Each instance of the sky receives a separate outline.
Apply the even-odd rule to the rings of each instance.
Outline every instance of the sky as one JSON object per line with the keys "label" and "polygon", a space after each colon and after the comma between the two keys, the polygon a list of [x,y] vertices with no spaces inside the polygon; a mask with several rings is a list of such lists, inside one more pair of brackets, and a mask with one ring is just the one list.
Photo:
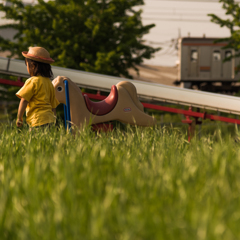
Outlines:
{"label": "sky", "polygon": [[[175,48],[176,41],[180,37],[186,37],[190,35],[192,37],[201,37],[205,34],[206,37],[226,37],[230,36],[228,28],[220,28],[220,26],[211,22],[207,14],[212,13],[222,18],[226,18],[225,12],[222,8],[222,3],[219,3],[218,0],[145,0],[145,5],[138,7],[143,10],[142,17],[142,21],[144,25],[153,24],[157,25],[151,29],[150,33],[146,34],[143,38],[146,42],[146,44],[155,47],[161,47],[162,49],[154,55],[153,59],[143,61],[146,64],[161,66],[175,66],[178,59],[177,52]],[[24,0],[30,2],[34,2],[34,0]],[[4,21],[0,19],[0,25]]]}

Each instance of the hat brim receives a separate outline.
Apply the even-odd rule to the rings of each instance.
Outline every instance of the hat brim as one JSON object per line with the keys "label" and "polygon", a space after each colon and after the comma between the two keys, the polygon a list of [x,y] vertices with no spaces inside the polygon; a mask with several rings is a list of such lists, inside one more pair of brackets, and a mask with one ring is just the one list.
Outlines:
{"label": "hat brim", "polygon": [[51,64],[51,63],[56,62],[51,58],[46,58],[35,56],[31,54],[30,55],[27,51],[23,51],[25,52],[22,52],[22,55],[26,58],[39,62]]}

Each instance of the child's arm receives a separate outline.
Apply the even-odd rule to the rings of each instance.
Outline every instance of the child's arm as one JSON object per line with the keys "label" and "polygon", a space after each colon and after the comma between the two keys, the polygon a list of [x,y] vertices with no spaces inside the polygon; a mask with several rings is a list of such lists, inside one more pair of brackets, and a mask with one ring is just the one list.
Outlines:
{"label": "child's arm", "polygon": [[18,110],[18,114],[16,123],[17,127],[21,127],[23,124],[23,115],[25,111],[28,104],[28,101],[23,98],[21,98],[21,99]]}
{"label": "child's arm", "polygon": [[52,110],[55,116],[56,116],[56,108],[52,108]]}

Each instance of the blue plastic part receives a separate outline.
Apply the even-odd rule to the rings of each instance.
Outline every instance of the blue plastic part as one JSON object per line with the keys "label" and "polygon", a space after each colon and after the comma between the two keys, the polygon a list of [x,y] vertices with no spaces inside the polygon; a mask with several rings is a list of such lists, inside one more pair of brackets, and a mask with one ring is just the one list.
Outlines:
{"label": "blue plastic part", "polygon": [[64,81],[65,87],[65,91],[66,101],[66,105],[64,107],[65,123],[65,128],[70,130],[71,126],[71,122],[70,109],[69,92],[68,81],[66,80]]}
{"label": "blue plastic part", "polygon": [[67,111],[65,103],[64,105],[63,103],[64,107],[64,117],[65,129],[67,129]]}

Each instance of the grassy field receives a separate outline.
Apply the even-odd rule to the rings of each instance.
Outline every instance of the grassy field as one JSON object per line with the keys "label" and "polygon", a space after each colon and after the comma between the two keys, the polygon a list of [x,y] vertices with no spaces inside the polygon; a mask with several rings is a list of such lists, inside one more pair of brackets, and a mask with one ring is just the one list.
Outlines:
{"label": "grassy field", "polygon": [[66,134],[63,127],[55,128],[45,131],[37,131],[29,132],[26,127],[20,131],[14,127],[1,125],[0,131],[0,239],[43,240],[53,239],[70,240],[112,240],[116,239],[121,240],[161,240],[240,239],[240,201],[239,197],[240,187],[240,146],[237,129],[232,135],[227,133],[226,129],[216,128],[213,133],[203,135],[200,140],[195,137],[189,144],[186,140],[187,136],[185,131],[175,128],[168,127],[146,128],[127,128],[123,131],[117,130],[107,134],[98,134],[91,132],[89,128],[76,137]]}

